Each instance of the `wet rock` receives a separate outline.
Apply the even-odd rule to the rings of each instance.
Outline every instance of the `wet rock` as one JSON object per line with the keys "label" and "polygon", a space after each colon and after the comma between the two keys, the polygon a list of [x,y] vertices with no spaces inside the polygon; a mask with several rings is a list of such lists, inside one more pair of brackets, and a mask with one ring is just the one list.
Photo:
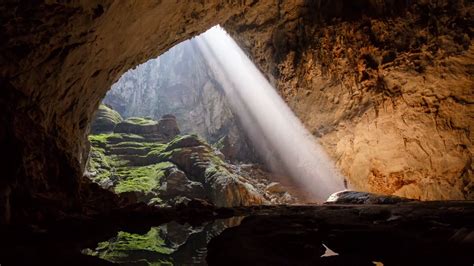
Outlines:
{"label": "wet rock", "polygon": [[203,141],[199,139],[200,138],[196,135],[185,135],[185,136],[178,138],[174,140],[167,146],[166,151],[170,151],[175,149],[187,147],[192,147],[205,145]]}

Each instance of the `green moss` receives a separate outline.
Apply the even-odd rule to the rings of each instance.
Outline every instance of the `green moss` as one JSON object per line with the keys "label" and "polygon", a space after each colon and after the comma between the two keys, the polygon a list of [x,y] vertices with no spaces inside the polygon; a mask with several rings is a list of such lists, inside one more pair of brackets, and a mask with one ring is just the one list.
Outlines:
{"label": "green moss", "polygon": [[167,146],[166,144],[158,144],[151,147],[150,146],[150,150],[147,155],[148,158],[163,158],[164,152],[166,150]]}
{"label": "green moss", "polygon": [[139,155],[137,156],[143,155],[147,155],[151,148],[142,146],[143,147],[111,147],[110,152],[111,150],[111,153],[122,155],[124,154],[131,155]]}
{"label": "green moss", "polygon": [[196,134],[193,134],[189,135],[184,135],[180,136],[180,135],[176,136],[173,140],[168,143],[168,148],[167,146],[166,151],[169,151],[177,148],[190,147],[205,145],[207,146],[207,143],[197,135]]}
{"label": "green moss", "polygon": [[89,135],[89,142],[90,140],[92,146],[98,146],[104,148],[108,145],[112,144],[116,144],[124,141],[125,140],[129,141],[134,140],[140,140],[140,142],[144,138],[138,135],[131,134],[109,133],[103,133],[101,134],[93,134]]}
{"label": "green moss", "polygon": [[[132,262],[137,260],[136,256],[133,256],[138,252],[142,252],[144,251],[157,253],[163,255],[168,255],[174,252],[175,250],[168,247],[160,235],[160,227],[152,227],[148,233],[142,235],[138,234],[134,234],[122,231],[118,232],[117,236],[107,241],[100,242],[95,250],[87,250],[83,252],[89,255],[97,256],[108,261],[119,263],[124,262]],[[169,260],[163,257],[157,261],[149,262],[144,259],[142,261],[151,265],[173,265],[171,257]]]}
{"label": "green moss", "polygon": [[94,179],[97,180],[101,180],[110,177],[110,173],[111,165],[109,160],[105,154],[105,152],[103,148],[97,147],[92,146],[91,149],[87,167],[89,172],[93,173],[94,175]]}
{"label": "green moss", "polygon": [[145,147],[145,144],[140,142],[127,141],[123,141],[125,142],[122,142],[112,145],[112,147],[134,147],[136,148],[141,147]]}
{"label": "green moss", "polygon": [[112,134],[102,134],[92,135],[93,134],[89,135],[89,140],[92,146],[105,148],[107,144],[107,141],[108,137]]}
{"label": "green moss", "polygon": [[115,193],[136,192],[140,192],[147,193],[154,189],[154,188],[158,187],[160,179],[164,177],[166,169],[172,167],[174,164],[167,162],[163,162],[161,163],[147,166],[135,167],[125,167],[117,169],[117,176],[119,176],[121,181],[120,180],[115,189]]}
{"label": "green moss", "polygon": [[103,117],[115,123],[116,124],[122,121],[122,117],[121,116],[118,112],[103,104],[102,103],[99,107],[99,112],[101,112],[101,117]]}
{"label": "green moss", "polygon": [[122,121],[122,118],[119,113],[104,105],[100,105],[98,110],[97,111],[92,124],[91,127],[91,132],[96,133],[113,132],[114,129],[116,125]]}
{"label": "green moss", "polygon": [[154,125],[158,123],[158,122],[148,117],[145,118],[141,117],[131,117],[127,119],[126,118],[125,122],[138,125],[143,125],[141,126],[148,125]]}

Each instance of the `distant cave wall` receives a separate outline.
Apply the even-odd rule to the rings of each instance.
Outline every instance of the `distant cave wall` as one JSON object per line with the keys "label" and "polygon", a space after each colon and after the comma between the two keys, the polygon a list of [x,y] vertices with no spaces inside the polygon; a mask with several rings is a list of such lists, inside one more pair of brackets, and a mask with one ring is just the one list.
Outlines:
{"label": "distant cave wall", "polygon": [[454,0],[424,1],[336,1],[284,1],[279,4],[268,3],[264,13],[254,9],[226,22],[225,27],[253,59],[313,134],[320,137],[320,141],[346,177],[353,188],[367,191],[393,194],[426,200],[441,199],[474,199],[474,185],[473,166],[474,86],[473,5],[471,1]]}
{"label": "distant cave wall", "polygon": [[119,112],[125,118],[136,116],[143,117],[151,117],[157,120],[167,114],[175,115],[180,131],[184,134],[197,134],[205,139],[208,143],[215,144],[224,154],[227,160],[245,162],[260,162],[249,139],[239,122],[238,116],[233,112],[222,86],[214,75],[213,70],[200,50],[195,39],[191,39],[178,44],[157,58],[148,61],[128,71],[115,83],[102,101]]}

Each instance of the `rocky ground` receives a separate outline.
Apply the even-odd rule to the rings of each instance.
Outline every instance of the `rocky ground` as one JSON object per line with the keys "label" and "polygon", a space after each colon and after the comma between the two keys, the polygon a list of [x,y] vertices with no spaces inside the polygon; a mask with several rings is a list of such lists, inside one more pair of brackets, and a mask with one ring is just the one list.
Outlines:
{"label": "rocky ground", "polygon": [[226,162],[224,154],[196,135],[179,135],[180,131],[174,117],[170,115],[165,115],[158,121],[148,118],[142,118],[136,117],[123,120],[117,112],[103,104],[99,109],[92,125],[92,133],[89,137],[91,144],[90,156],[86,173],[95,183],[118,194],[123,200],[131,203],[142,202],[157,206],[173,206],[186,203],[195,198],[203,199],[217,206],[225,207],[247,205],[274,204],[283,204],[296,203],[301,196],[297,194],[297,189],[282,178],[276,179],[276,176],[264,171],[259,165],[245,164],[234,165]]}

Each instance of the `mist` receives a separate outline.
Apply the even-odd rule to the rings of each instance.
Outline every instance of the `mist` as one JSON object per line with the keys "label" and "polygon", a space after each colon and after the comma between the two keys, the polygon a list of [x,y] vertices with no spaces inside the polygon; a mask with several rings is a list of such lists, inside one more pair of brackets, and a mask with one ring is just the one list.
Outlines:
{"label": "mist", "polygon": [[330,194],[344,189],[343,178],[318,142],[291,110],[264,76],[237,44],[220,26],[215,26],[193,40],[197,42],[198,46],[216,77],[223,86],[226,96],[234,112],[238,117],[247,135],[262,158],[272,171],[286,174],[303,189],[309,194],[312,200],[325,200]]}

